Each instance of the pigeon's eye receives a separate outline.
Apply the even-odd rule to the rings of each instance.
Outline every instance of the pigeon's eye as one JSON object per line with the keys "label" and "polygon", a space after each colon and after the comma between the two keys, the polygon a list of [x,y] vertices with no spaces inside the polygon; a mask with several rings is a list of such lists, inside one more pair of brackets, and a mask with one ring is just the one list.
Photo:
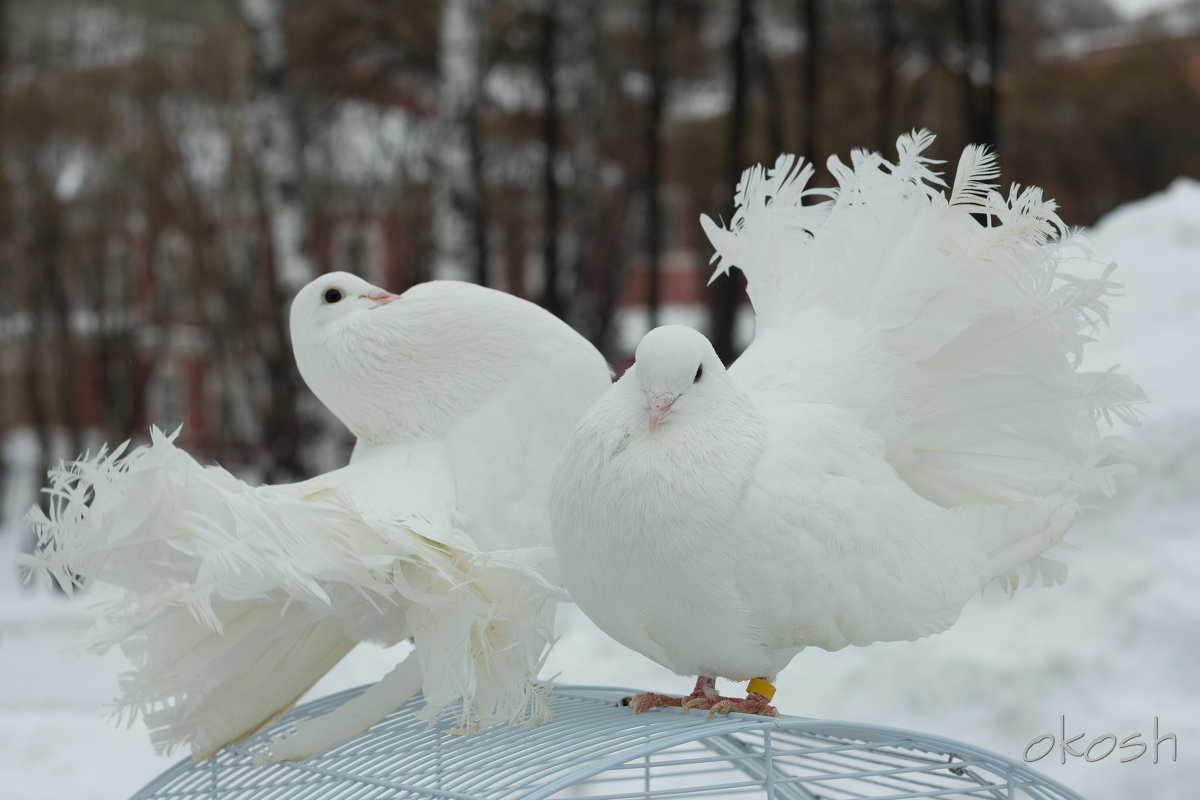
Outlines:
{"label": "pigeon's eye", "polygon": [[323,298],[325,302],[330,304],[339,302],[344,296],[341,290],[336,288],[329,288],[324,293]]}
{"label": "pigeon's eye", "polygon": [[701,378],[703,373],[703,368],[702,364],[698,366],[693,382],[694,383],[698,382]]}

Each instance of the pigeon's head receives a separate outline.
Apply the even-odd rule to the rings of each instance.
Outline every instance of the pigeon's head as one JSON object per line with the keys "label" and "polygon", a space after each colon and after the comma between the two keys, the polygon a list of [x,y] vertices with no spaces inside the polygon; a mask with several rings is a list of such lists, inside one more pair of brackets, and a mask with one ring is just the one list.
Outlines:
{"label": "pigeon's head", "polygon": [[707,338],[694,329],[679,325],[667,325],[651,330],[641,341],[636,349],[634,369],[639,386],[645,394],[649,416],[649,429],[652,433],[674,409],[694,403],[724,387],[726,375],[724,367]]}
{"label": "pigeon's head", "polygon": [[344,272],[334,272],[323,275],[306,285],[296,296],[291,306],[290,325],[293,340],[299,348],[301,342],[336,334],[341,329],[354,324],[357,315],[377,309],[399,299],[400,295],[394,294],[374,286],[358,276]]}
{"label": "pigeon's head", "polygon": [[332,272],[318,277],[301,289],[292,302],[290,314],[290,330],[294,355],[299,371],[311,390],[357,435],[371,423],[365,418],[371,412],[348,389],[358,383],[357,391],[368,388],[359,373],[370,370],[369,361],[379,362],[390,325],[383,316],[392,316],[400,304],[392,306],[402,296],[385,291],[350,273]]}
{"label": "pigeon's head", "polygon": [[531,303],[498,291],[458,281],[432,281],[411,286],[401,295],[391,294],[345,272],[320,276],[299,291],[292,304],[290,323],[293,351],[300,374],[311,391],[362,443],[385,444],[443,435],[452,426],[516,386],[522,387],[520,397],[529,398],[521,410],[535,420],[539,409],[555,409],[556,397],[573,397],[577,387],[558,389],[554,370],[575,369],[581,358],[594,358],[583,368],[606,375],[601,356],[562,322]]}

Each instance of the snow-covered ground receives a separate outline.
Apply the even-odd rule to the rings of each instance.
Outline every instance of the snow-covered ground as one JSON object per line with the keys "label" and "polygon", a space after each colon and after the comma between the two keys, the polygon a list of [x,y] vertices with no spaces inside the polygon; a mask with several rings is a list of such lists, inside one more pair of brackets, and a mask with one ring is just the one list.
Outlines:
{"label": "snow-covered ground", "polygon": [[[1200,540],[1200,314],[1200,182],[1180,179],[1164,192],[1115,211],[1090,233],[1099,249],[1119,264],[1127,296],[1114,302],[1113,325],[1089,356],[1092,367],[1118,362],[1142,384],[1153,401],[1142,426],[1128,433],[1140,474],[1114,499],[1083,515],[1072,536],[1082,549],[1064,553],[1072,573],[1064,587],[1020,590],[1012,599],[993,589],[968,606],[959,623],[947,633],[915,643],[896,643],[830,653],[810,651],[799,656],[779,679],[778,705],[786,713],[884,723],[959,738],[1019,759],[1036,736],[1058,735],[1062,717],[1076,749],[1107,733],[1121,740],[1138,733],[1150,751],[1123,764],[1138,748],[1128,747],[1092,764],[1075,757],[1060,765],[1058,748],[1035,765],[1090,798],[1192,799],[1200,782]],[[17,591],[7,569],[0,572],[0,796],[13,800],[111,800],[128,796],[175,760],[154,756],[144,729],[108,726],[101,715],[125,662],[118,653],[100,657],[67,651],[89,621],[85,601]],[[563,683],[637,686],[685,693],[692,684],[607,639],[573,608],[563,608],[562,637],[546,668]],[[312,690],[310,697],[377,679],[392,665],[398,654],[360,647]],[[0,532],[0,562],[10,563],[15,539],[12,529]],[[1155,717],[1160,735],[1175,734],[1158,748],[1159,763],[1152,763]],[[29,493],[28,484],[9,494]]]}

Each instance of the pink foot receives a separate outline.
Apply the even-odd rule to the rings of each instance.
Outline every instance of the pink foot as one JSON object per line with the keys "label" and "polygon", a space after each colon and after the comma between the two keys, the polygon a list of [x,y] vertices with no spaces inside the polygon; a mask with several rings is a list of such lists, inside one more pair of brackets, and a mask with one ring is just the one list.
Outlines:
{"label": "pink foot", "polygon": [[706,711],[719,702],[733,699],[720,696],[715,687],[715,678],[700,676],[692,693],[682,701],[681,706],[685,713],[694,708]]}
{"label": "pink foot", "polygon": [[715,678],[700,676],[697,680],[694,690],[688,697],[681,698],[648,692],[622,699],[622,704],[632,707],[635,715],[659,707],[682,707],[685,712],[692,708],[709,709],[712,704],[724,699],[715,690]]}
{"label": "pink foot", "polygon": [[697,698],[693,697],[685,698],[681,706],[685,713],[692,709],[709,710],[722,703],[732,703],[741,702],[737,699],[717,695],[712,697],[701,696]]}
{"label": "pink foot", "polygon": [[680,707],[683,698],[658,694],[650,692],[646,692],[622,699],[622,704],[631,706],[635,715],[660,707]]}
{"label": "pink foot", "polygon": [[707,719],[711,720],[715,714],[727,714],[733,712],[759,715],[773,717],[779,717],[780,715],[777,709],[771,705],[765,696],[749,691],[745,699],[734,699],[724,698],[710,706]]}

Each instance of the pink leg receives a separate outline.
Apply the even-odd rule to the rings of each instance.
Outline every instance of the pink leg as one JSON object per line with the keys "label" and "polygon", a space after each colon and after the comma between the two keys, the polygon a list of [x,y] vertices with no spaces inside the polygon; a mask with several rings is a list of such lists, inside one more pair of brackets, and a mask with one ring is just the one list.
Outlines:
{"label": "pink leg", "polygon": [[702,710],[707,710],[719,702],[733,699],[720,696],[715,687],[715,678],[700,676],[692,693],[689,697],[683,699],[681,706],[685,713],[694,707]]}
{"label": "pink leg", "polygon": [[660,707],[678,707],[681,703],[681,698],[648,692],[644,692],[624,699],[623,703],[632,707],[635,715]]}
{"label": "pink leg", "polygon": [[723,699],[717,693],[715,687],[715,678],[703,676],[699,676],[693,691],[688,697],[682,698],[658,694],[650,692],[640,693],[624,700],[623,704],[632,706],[635,715],[660,707],[682,707],[685,712],[690,708],[697,708],[708,709],[713,703]]}
{"label": "pink leg", "polygon": [[708,720],[716,714],[726,714],[733,712],[752,714],[774,717],[780,716],[778,710],[769,704],[774,694],[774,688],[769,681],[764,678],[758,678],[750,682],[751,687],[760,688],[770,693],[765,695],[753,690],[748,691],[745,699],[736,699],[722,698],[717,702],[709,706]]}

